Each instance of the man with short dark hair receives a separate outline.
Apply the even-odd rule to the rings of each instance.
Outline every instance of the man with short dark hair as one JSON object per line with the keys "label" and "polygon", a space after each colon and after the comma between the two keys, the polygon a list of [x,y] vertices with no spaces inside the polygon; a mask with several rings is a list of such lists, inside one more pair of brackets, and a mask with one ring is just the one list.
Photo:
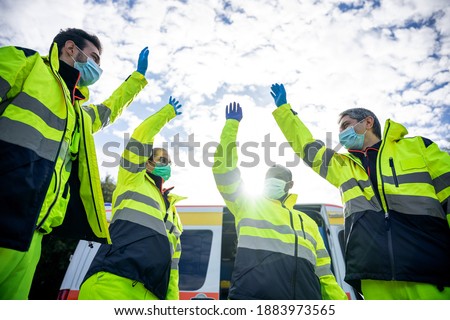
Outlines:
{"label": "man with short dark hair", "polygon": [[320,141],[315,139],[287,102],[284,85],[273,84],[271,93],[277,107],[273,114],[280,128],[298,156],[319,175],[340,189],[345,212],[345,239],[346,281],[363,294],[365,299],[450,299],[450,204],[450,156],[430,140],[422,137],[405,137],[408,132],[404,126],[389,119],[386,122],[383,135],[378,119],[371,111],[361,108],[348,109],[339,115],[339,141],[350,153],[341,154],[329,149]]}
{"label": "man with short dark hair", "polygon": [[292,175],[289,169],[281,165],[275,165],[267,170],[264,183],[264,197],[251,198],[245,195],[237,162],[236,138],[239,124],[242,118],[242,110],[239,104],[233,103],[226,107],[226,122],[221,135],[220,142],[215,154],[213,172],[217,187],[229,210],[234,215],[238,239],[237,250],[228,299],[289,300],[297,299],[304,300],[339,299],[346,300],[347,296],[338,284],[331,270],[331,261],[316,223],[308,215],[293,208],[296,203],[297,195],[288,193],[293,186]]}
{"label": "man with short dark hair", "polygon": [[146,84],[145,71],[147,67],[148,49],[144,48],[139,57],[138,72],[133,72],[117,90],[104,103],[83,105],[89,98],[88,86],[96,82],[102,73],[100,62],[102,48],[98,38],[80,29],[71,28],[60,31],[55,37],[48,56],[42,56],[34,50],[11,46],[0,48],[0,200],[0,299],[27,299],[36,267],[40,257],[42,237],[54,230],[63,235],[103,242],[110,242],[94,143],[93,134],[114,121]]}

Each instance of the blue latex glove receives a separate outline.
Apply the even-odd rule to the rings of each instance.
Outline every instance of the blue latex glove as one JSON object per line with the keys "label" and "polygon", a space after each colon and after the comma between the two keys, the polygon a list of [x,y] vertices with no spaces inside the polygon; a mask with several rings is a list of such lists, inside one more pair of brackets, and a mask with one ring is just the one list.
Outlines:
{"label": "blue latex glove", "polygon": [[181,115],[182,113],[179,109],[183,106],[180,104],[179,106],[179,102],[174,98],[173,99],[171,95],[169,99],[169,105],[170,103],[173,107],[176,114],[177,115]]}
{"label": "blue latex glove", "polygon": [[138,72],[145,76],[148,66],[148,58],[149,52],[148,47],[145,47],[140,53],[139,55],[137,68],[137,72]]}
{"label": "blue latex glove", "polygon": [[279,107],[282,105],[287,103],[286,96],[286,92],[283,84],[278,84],[276,83],[271,86],[271,95],[274,99],[276,106]]}
{"label": "blue latex glove", "polygon": [[239,103],[233,102],[234,103],[230,103],[226,108],[226,119],[234,119],[240,122],[243,116],[242,112],[242,108],[240,107]]}

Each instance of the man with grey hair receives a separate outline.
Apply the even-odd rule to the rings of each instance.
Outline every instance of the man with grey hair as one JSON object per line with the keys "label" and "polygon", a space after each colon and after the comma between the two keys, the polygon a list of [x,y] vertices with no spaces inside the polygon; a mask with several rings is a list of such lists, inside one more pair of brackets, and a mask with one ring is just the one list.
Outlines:
{"label": "man with grey hair", "polygon": [[234,103],[227,106],[226,121],[216,153],[213,171],[217,187],[230,211],[234,215],[238,239],[237,250],[228,299],[290,300],[295,299],[348,299],[331,272],[331,261],[316,223],[308,215],[293,208],[296,203],[297,195],[288,193],[293,186],[292,174],[289,169],[281,165],[276,165],[268,169],[265,177],[263,197],[251,198],[246,196],[243,191],[243,185],[237,165],[236,136],[239,124],[242,118],[242,110],[239,104]]}
{"label": "man with grey hair", "polygon": [[430,140],[422,137],[404,137],[408,132],[404,126],[388,119],[382,136],[380,122],[371,111],[361,108],[348,109],[339,115],[339,142],[349,151],[345,155],[328,148],[320,141],[315,139],[287,102],[284,85],[273,84],[271,93],[277,107],[273,114],[280,128],[298,156],[319,175],[340,189],[345,214],[346,274],[345,280],[361,292],[365,299],[450,299],[450,210],[449,206],[450,188],[450,156]]}

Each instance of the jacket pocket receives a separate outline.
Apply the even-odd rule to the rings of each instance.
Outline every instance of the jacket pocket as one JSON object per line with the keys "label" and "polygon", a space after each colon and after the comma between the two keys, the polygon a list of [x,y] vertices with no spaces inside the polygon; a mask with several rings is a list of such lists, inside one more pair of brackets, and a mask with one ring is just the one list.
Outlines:
{"label": "jacket pocket", "polygon": [[414,169],[420,169],[426,167],[426,165],[424,159],[421,157],[414,157],[412,158],[404,159],[400,161],[400,165],[402,169],[402,170],[406,171]]}

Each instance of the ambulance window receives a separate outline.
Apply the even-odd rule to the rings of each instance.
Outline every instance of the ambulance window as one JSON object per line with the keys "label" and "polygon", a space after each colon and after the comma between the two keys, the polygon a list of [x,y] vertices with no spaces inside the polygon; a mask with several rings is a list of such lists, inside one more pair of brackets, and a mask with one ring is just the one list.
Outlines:
{"label": "ambulance window", "polygon": [[207,273],[209,260],[211,249],[213,233],[211,230],[184,230],[181,237],[182,254],[179,264],[179,273],[180,277],[179,282],[179,289],[185,291],[190,291],[199,290],[203,285],[205,281]]}

